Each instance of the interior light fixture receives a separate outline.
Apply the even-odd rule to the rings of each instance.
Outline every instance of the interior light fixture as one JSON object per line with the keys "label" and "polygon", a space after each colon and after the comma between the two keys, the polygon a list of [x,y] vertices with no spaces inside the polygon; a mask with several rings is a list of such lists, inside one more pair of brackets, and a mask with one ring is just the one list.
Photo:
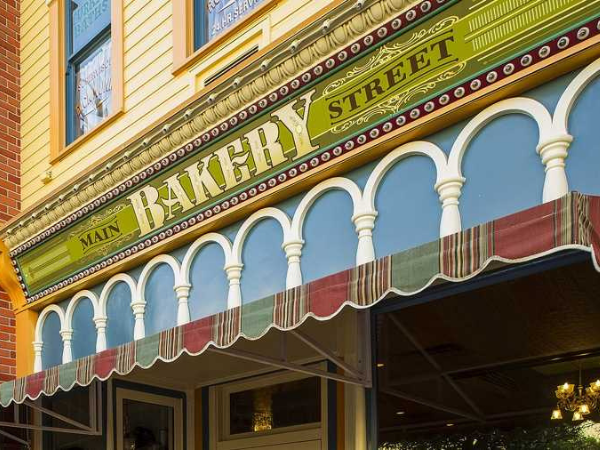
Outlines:
{"label": "interior light fixture", "polygon": [[600,379],[589,384],[589,387],[584,388],[581,379],[581,366],[579,372],[579,382],[578,386],[567,382],[557,387],[555,394],[558,400],[556,408],[552,411],[551,420],[562,420],[562,410],[573,412],[572,421],[580,421],[598,407],[600,398]]}

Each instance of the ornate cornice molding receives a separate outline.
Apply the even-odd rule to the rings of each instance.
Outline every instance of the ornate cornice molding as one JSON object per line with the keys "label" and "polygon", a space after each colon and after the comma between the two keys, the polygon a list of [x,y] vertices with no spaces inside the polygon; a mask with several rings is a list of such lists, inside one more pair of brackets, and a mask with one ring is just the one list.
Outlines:
{"label": "ornate cornice molding", "polygon": [[354,2],[345,2],[293,36],[287,38],[263,55],[259,62],[241,70],[233,79],[229,79],[218,85],[129,145],[116,155],[94,169],[92,173],[76,180],[53,195],[51,200],[45,202],[0,230],[0,236],[11,250],[56,224],[100,196],[108,193],[135,174],[149,167],[246,106],[251,104],[269,92],[284,84],[315,63],[342,48],[355,38],[371,31],[406,8],[420,2],[420,0],[359,0]]}

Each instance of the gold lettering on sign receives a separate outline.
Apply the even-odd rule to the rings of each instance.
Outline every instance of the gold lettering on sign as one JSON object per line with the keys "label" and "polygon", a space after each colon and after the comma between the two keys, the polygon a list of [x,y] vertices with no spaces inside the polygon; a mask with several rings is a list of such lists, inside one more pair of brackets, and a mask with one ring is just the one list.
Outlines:
{"label": "gold lettering on sign", "polygon": [[[289,131],[293,140],[295,153],[291,160],[296,160],[320,148],[312,143],[307,126],[310,109],[315,88],[294,101],[285,105],[271,113],[270,120],[245,133],[240,137],[226,144],[163,181],[161,186],[155,187],[147,185],[126,198],[131,202],[140,229],[141,237],[158,229],[181,213],[186,212],[250,180],[252,176],[259,175],[290,160],[290,156],[285,155],[281,141],[279,122]],[[186,191],[181,183],[183,178],[189,179],[191,192]],[[219,177],[208,170],[212,163],[213,171],[216,166],[219,170]],[[252,170],[248,164],[250,159],[255,164]],[[160,197],[163,190],[167,194],[166,198]],[[218,179],[223,180],[223,184],[219,185]],[[243,146],[247,144],[248,150]]]}

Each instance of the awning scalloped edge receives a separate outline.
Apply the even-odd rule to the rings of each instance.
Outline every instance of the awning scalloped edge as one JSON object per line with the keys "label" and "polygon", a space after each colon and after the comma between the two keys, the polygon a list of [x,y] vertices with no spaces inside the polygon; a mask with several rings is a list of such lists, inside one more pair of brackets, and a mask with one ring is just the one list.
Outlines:
{"label": "awning scalloped edge", "polygon": [[328,276],[312,282],[154,335],[22,378],[0,384],[0,405],[4,406],[36,399],[42,395],[51,396],[60,390],[67,391],[76,386],[86,386],[95,380],[104,381],[114,374],[127,375],[137,368],[148,369],[158,361],[172,362],[184,354],[195,356],[202,354],[211,346],[222,349],[230,347],[240,339],[258,340],[272,329],[288,331],[299,327],[310,317],[320,321],[326,321],[336,316],[347,306],[359,309],[369,308],[389,296],[411,296],[423,291],[438,281],[449,282],[462,282],[476,277],[493,263],[512,264],[522,263],[567,250],[590,251],[595,269],[600,272],[600,197],[572,193],[562,198],[461,232],[424,245]]}

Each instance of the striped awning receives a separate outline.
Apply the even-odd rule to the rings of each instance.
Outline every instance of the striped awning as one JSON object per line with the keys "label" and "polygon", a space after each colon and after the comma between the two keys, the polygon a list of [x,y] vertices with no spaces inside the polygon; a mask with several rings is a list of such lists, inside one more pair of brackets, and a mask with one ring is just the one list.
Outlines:
{"label": "striped awning", "polygon": [[528,261],[561,251],[572,249],[590,252],[596,269],[600,272],[600,198],[573,193],[562,198],[464,231],[418,247],[362,265],[262,299],[96,354],[0,385],[0,405],[6,406],[44,395],[51,396],[59,390],[67,391],[76,386],[87,386],[94,380],[105,380],[114,374],[127,375],[137,367],[148,369],[158,360],[171,362],[183,354],[200,355],[210,346],[221,348],[231,347],[240,337],[253,340],[259,339],[271,329],[290,330],[300,326],[309,316],[323,321],[335,317],[346,305],[357,309],[369,307],[388,296],[408,296],[416,294],[436,282],[461,282],[476,276],[493,263],[514,264]]}

